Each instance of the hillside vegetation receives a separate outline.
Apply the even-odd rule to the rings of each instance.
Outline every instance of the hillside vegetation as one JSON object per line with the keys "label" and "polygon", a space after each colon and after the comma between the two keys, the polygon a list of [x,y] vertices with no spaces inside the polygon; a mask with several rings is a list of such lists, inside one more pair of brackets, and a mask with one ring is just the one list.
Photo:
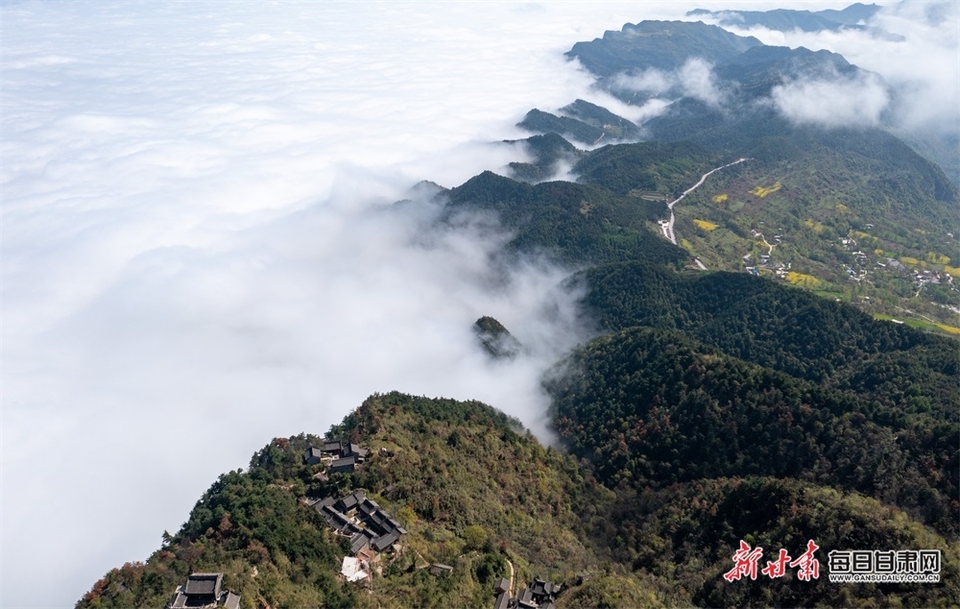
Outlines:
{"label": "hillside vegetation", "polygon": [[[274,440],[253,456],[248,470],[225,473],[201,498],[179,532],[164,536],[163,545],[144,563],[129,563],[108,573],[78,602],[77,607],[162,607],[190,572],[224,572],[224,585],[241,594],[242,607],[493,607],[493,582],[513,571],[517,588],[539,576],[563,585],[556,607],[668,607],[693,603],[711,605],[815,600],[826,605],[875,604],[938,605],[957,595],[958,546],[925,529],[901,511],[856,494],[827,489],[814,483],[758,477],[710,479],[649,487],[620,479],[614,492],[595,480],[589,464],[540,445],[514,420],[481,403],[422,398],[392,393],[372,396],[328,434],[370,447],[371,458],[352,474],[334,474],[318,480],[316,467],[304,464],[304,450],[322,439],[308,434]],[[769,549],[782,546],[793,550],[813,537],[824,548],[939,548],[943,553],[942,586],[835,585],[795,580],[727,583],[719,576],[732,566],[731,557],[741,537]],[[399,553],[381,556],[378,573],[370,585],[343,583],[335,575],[349,549],[304,498],[338,495],[361,488],[403,523],[408,530]],[[452,567],[452,572],[435,576],[428,567],[438,563]],[[609,467],[599,473],[610,478]]]}
{"label": "hillside vegetation", "polygon": [[[253,456],[249,469],[225,474],[202,496],[178,534],[164,537],[163,546],[144,563],[131,563],[107,573],[76,606],[80,607],[162,607],[190,572],[224,572],[226,586],[240,594],[244,607],[492,607],[494,579],[509,576],[511,562],[518,582],[530,582],[536,575],[577,588],[589,574],[602,572],[616,579],[617,565],[599,558],[584,531],[602,519],[614,498],[575,459],[539,445],[516,421],[482,403],[420,398],[393,393],[373,396],[328,433],[330,437],[344,437],[370,448],[372,458],[352,474],[331,474],[326,481],[315,478],[316,467],[304,463],[304,450],[323,441],[313,434],[276,439]],[[398,518],[408,530],[402,553],[382,557],[381,571],[370,588],[338,582],[339,563],[349,550],[346,537],[337,537],[304,498],[336,496],[361,488]],[[451,574],[436,576],[424,568],[437,563],[453,566]],[[657,593],[645,591],[656,607]]]}
{"label": "hillside vegetation", "polygon": [[[881,78],[847,62],[841,55],[823,50],[769,46],[702,23],[648,21],[625,25],[621,32],[606,32],[603,38],[576,44],[568,54],[597,76],[599,86],[635,105],[656,98],[668,103],[665,112],[641,124],[643,143],[608,146],[585,154],[573,169],[580,181],[619,194],[661,194],[672,200],[708,170],[741,157],[749,161],[715,174],[675,208],[678,245],[707,268],[756,274],[852,304],[880,319],[904,321],[927,331],[959,335],[960,288],[955,281],[960,255],[960,195],[954,182],[936,164],[915,151],[934,150],[933,159],[950,157],[936,150],[940,136],[921,137],[884,124],[849,126],[793,123],[775,109],[771,92],[787,83],[808,80],[844,83],[867,81],[886,87]],[[665,90],[637,89],[626,83],[652,69],[668,74],[701,59],[712,65],[714,97],[693,96],[668,78]],[[776,23],[800,17],[794,13],[750,13],[753,20],[764,14]],[[544,122],[524,125],[539,134],[557,130]]]}
{"label": "hillside vegetation", "polygon": [[872,496],[888,504],[897,505],[952,538],[957,536],[956,480],[952,474],[957,468],[957,425],[929,415],[898,416],[898,411],[853,393],[838,391],[741,361],[676,334],[646,329],[632,329],[598,339],[582,349],[566,364],[572,369],[550,387],[555,399],[556,427],[575,453],[594,462],[599,479],[613,488],[622,485],[637,489],[659,488],[680,482],[723,477],[765,476],[800,479]]}

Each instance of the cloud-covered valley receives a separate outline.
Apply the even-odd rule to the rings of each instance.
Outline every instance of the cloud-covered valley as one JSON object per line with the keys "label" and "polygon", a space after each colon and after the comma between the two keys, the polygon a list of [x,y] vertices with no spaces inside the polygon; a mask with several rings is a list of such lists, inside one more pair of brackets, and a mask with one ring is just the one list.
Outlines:
{"label": "cloud-covered valley", "polygon": [[[828,50],[841,54],[852,64],[880,75],[892,89],[893,96],[882,91],[882,86],[876,79],[846,80],[842,78],[786,84],[775,99],[787,116],[815,118],[817,111],[810,107],[810,100],[820,99],[822,108],[835,107],[837,116],[831,119],[822,116],[827,110],[819,110],[822,119],[814,122],[860,126],[874,122],[879,107],[890,114],[885,120],[904,131],[960,134],[960,71],[958,67],[960,15],[960,4],[946,0],[881,2],[882,8],[868,24],[872,28],[835,31],[805,32],[797,30],[785,32],[758,27],[744,28],[726,27],[731,31],[744,36],[755,36],[765,44]],[[794,102],[785,98],[795,92],[802,98]],[[792,8],[815,10],[819,7],[798,5]]]}
{"label": "cloud-covered valley", "polygon": [[828,128],[844,126],[849,127],[871,127],[880,125],[883,114],[890,102],[889,88],[882,80],[871,74],[852,77],[835,76],[831,79],[798,80],[775,86],[771,93],[772,103],[784,117],[797,124],[812,124]]}
{"label": "cloud-covered valley", "polygon": [[[654,69],[650,69],[637,74],[619,74],[611,80],[614,90],[635,91],[659,97],[679,97],[684,96],[693,98],[712,108],[720,108],[726,100],[726,92],[721,90],[711,65],[702,59],[694,57],[689,59],[678,69],[671,72]],[[665,105],[660,104],[659,109],[665,109]]]}

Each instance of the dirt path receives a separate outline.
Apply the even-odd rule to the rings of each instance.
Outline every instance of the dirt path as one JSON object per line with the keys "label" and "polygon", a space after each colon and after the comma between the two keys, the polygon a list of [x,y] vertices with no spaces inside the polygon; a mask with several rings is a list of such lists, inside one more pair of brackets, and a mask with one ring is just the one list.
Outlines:
{"label": "dirt path", "polygon": [[768,249],[768,256],[772,256],[772,253],[775,246],[766,241],[765,236],[761,233],[757,233],[757,236]]}

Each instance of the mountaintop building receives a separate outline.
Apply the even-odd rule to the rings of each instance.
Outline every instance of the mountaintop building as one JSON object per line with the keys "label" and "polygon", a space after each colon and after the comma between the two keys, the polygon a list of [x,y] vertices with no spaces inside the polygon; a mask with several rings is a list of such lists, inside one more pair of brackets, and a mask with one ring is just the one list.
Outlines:
{"label": "mountaintop building", "polygon": [[187,608],[204,609],[224,608],[229,609],[239,609],[241,596],[229,590],[224,590],[222,585],[223,573],[194,573],[189,576],[185,585],[179,586],[168,606],[169,609],[183,609]]}

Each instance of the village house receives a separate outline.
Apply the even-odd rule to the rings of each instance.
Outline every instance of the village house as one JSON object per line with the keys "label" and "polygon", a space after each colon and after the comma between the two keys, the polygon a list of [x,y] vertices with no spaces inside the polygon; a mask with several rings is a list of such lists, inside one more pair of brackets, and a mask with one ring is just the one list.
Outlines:
{"label": "village house", "polygon": [[333,473],[352,473],[355,469],[356,461],[354,457],[346,457],[331,461],[330,470]]}
{"label": "village house", "polygon": [[304,452],[304,460],[307,465],[314,465],[324,462],[328,464],[331,473],[351,473],[355,471],[356,465],[363,463],[369,455],[369,450],[358,445],[340,440],[325,440],[321,448],[311,446]]}
{"label": "village house", "polygon": [[230,609],[239,609],[241,596],[229,590],[224,590],[222,586],[223,573],[193,573],[188,578],[186,584],[178,587],[168,607],[170,609],[180,609],[184,608],[205,609],[221,608]]}
{"label": "village house", "polygon": [[311,465],[319,464],[321,462],[323,455],[323,451],[314,447],[310,447],[305,451],[304,458],[306,464]]}
{"label": "village house", "polygon": [[556,609],[554,602],[561,589],[561,585],[555,585],[536,577],[528,588],[522,588],[514,599],[509,596],[509,581],[501,577],[497,582],[494,588],[497,593],[493,609]]}

